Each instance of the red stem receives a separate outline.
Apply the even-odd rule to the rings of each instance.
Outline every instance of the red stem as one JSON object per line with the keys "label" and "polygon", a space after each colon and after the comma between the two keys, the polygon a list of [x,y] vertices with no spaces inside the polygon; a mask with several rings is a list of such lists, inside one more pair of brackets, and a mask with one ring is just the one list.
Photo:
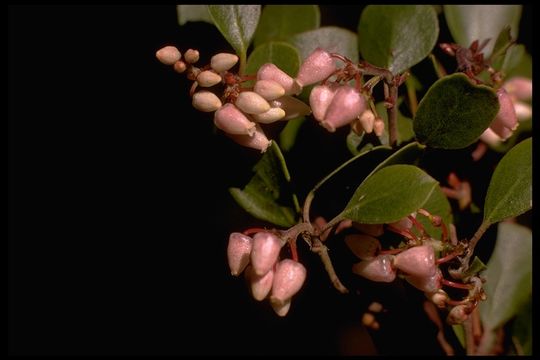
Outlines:
{"label": "red stem", "polygon": [[289,244],[291,251],[292,259],[297,262],[298,262],[298,256],[296,242],[295,240],[291,241],[290,240]]}
{"label": "red stem", "polygon": [[266,232],[267,230],[263,228],[253,227],[255,228],[249,228],[243,231],[243,234],[248,236],[252,236],[250,235],[260,232]]}
{"label": "red stem", "polygon": [[473,286],[469,284],[463,284],[450,281],[443,278],[441,281],[442,284],[450,287],[454,287],[455,288],[468,290],[473,289],[474,286]]}

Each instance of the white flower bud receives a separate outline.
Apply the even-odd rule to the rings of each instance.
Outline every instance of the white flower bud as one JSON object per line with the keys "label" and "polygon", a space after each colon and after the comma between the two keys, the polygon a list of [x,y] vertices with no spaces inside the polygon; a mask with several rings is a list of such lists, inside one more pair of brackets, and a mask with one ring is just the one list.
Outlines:
{"label": "white flower bud", "polygon": [[523,121],[521,120],[526,120],[532,118],[532,107],[529,105],[525,103],[519,101],[515,101],[514,103],[514,107],[518,120]]}
{"label": "white flower bud", "polygon": [[272,80],[258,80],[254,86],[254,91],[260,95],[267,100],[274,100],[280,97],[285,95],[285,89],[278,83]]}
{"label": "white flower bud", "polygon": [[200,91],[193,94],[192,104],[197,110],[205,112],[212,112],[218,110],[222,105],[221,100],[213,93],[209,91]]}
{"label": "white flower bud", "polygon": [[272,108],[266,112],[265,113],[252,115],[252,117],[256,122],[261,123],[267,124],[275,122],[281,120],[285,117],[286,114],[284,110],[280,108]]}
{"label": "white flower bud", "polygon": [[395,256],[394,267],[404,272],[408,275],[415,276],[432,276],[435,272],[437,268],[435,261],[435,256],[433,246],[429,245],[422,245],[420,246],[415,246],[400,253]]}
{"label": "white flower bud", "polygon": [[377,137],[381,137],[384,133],[385,126],[384,121],[380,118],[376,118],[374,122],[374,129],[373,129]]}
{"label": "white flower bud", "polygon": [[251,262],[255,274],[262,276],[272,269],[273,265],[277,262],[281,248],[281,240],[275,235],[268,232],[258,232],[253,238],[253,247],[251,253]]}
{"label": "white flower bud", "polygon": [[349,248],[359,259],[364,260],[368,260],[373,259],[381,248],[381,245],[378,239],[375,238],[368,235],[356,234],[352,234],[345,237],[345,242]]}
{"label": "white flower bud", "polygon": [[307,115],[311,113],[311,108],[303,102],[295,97],[289,96],[284,96],[270,102],[272,107],[280,108],[284,110],[286,114],[282,120],[288,120],[296,118]]}
{"label": "white flower bud", "polygon": [[179,60],[174,63],[173,68],[176,72],[181,73],[185,72],[186,68],[187,70],[187,66],[184,61]]}
{"label": "white flower bud", "polygon": [[324,119],[320,124],[330,132],[335,132],[336,129],[350,123],[366,110],[366,100],[357,90],[350,86],[345,85],[338,88],[330,105],[329,106]]}
{"label": "white flower bud", "polygon": [[251,293],[254,299],[258,301],[262,301],[269,293],[272,287],[274,272],[273,270],[268,271],[265,275],[259,276],[255,273],[252,266],[248,266],[245,273],[246,278],[250,284]]}
{"label": "white flower bud", "polygon": [[447,317],[446,322],[450,325],[454,325],[461,324],[466,320],[467,320],[469,316],[467,313],[467,306],[463,304],[455,306],[451,309]]}
{"label": "white flower bud", "polygon": [[310,85],[328,78],[336,69],[335,61],[328,52],[320,48],[317,48],[304,60],[299,70],[296,80],[302,87],[305,86]]}
{"label": "white flower bud", "polygon": [[284,72],[275,65],[271,63],[266,63],[260,67],[257,73],[257,80],[270,80],[276,82],[282,86],[285,91],[285,95],[296,95],[300,93],[302,89],[296,81],[286,73]]}
{"label": "white flower bud", "polygon": [[220,129],[227,133],[235,135],[247,135],[252,136],[255,132],[255,128],[256,124],[248,119],[236,106],[230,103],[227,103],[217,110],[214,115],[214,124]]}
{"label": "white flower bud", "polygon": [[449,301],[449,297],[448,295],[445,291],[441,289],[438,289],[434,292],[425,292],[425,296],[433,303],[439,308],[444,309],[446,306],[448,299]]}
{"label": "white flower bud", "polygon": [[503,86],[506,90],[511,96],[515,97],[515,99],[520,100],[526,101],[532,98],[532,86],[533,88],[532,80],[524,77],[513,77],[505,82]]}
{"label": "white flower bud", "polygon": [[283,302],[295,295],[301,288],[305,280],[307,271],[301,263],[290,259],[286,259],[278,262],[274,275],[270,298],[273,300],[278,300]]}
{"label": "white flower bud", "polygon": [[276,300],[272,300],[271,298],[270,302],[271,306],[278,316],[282,317],[286,316],[286,315],[290,309],[291,303],[291,299],[288,299],[284,301]]}
{"label": "white flower bud", "polygon": [[323,121],[325,117],[327,110],[333,99],[338,86],[337,84],[333,83],[327,85],[318,85],[313,88],[310,94],[309,101],[313,114],[314,118],[318,121]]}
{"label": "white flower bud", "polygon": [[267,138],[263,130],[257,123],[255,127],[255,132],[252,136],[246,135],[237,135],[225,134],[229,137],[242,146],[259,150],[263,153],[271,146],[272,141]]}
{"label": "white flower bud", "polygon": [[391,282],[395,280],[396,276],[396,272],[392,265],[394,257],[393,255],[380,255],[371,260],[365,260],[360,262],[353,265],[352,269],[353,273],[366,278],[373,281],[380,282]]}
{"label": "white flower bud", "polygon": [[360,115],[359,120],[365,132],[369,134],[373,131],[375,116],[372,111],[368,109],[369,110],[366,110]]}
{"label": "white flower bud", "polygon": [[210,87],[215,85],[221,82],[222,80],[221,76],[220,75],[208,70],[207,70],[200,72],[197,76],[197,81],[200,87]]}
{"label": "white flower bud", "polygon": [[227,251],[228,262],[232,275],[237,276],[244,271],[250,260],[250,254],[252,249],[252,245],[253,241],[251,237],[237,232],[230,233]]}
{"label": "white flower bud", "polygon": [[232,54],[228,53],[218,53],[211,58],[211,68],[215,71],[219,73],[231,69],[237,63],[239,59],[237,55]]}
{"label": "white flower bud", "polygon": [[165,46],[157,51],[156,54],[156,58],[162,63],[166,65],[172,65],[179,61],[181,57],[181,53],[180,52],[176,47],[172,46]]}
{"label": "white flower bud", "polygon": [[495,147],[499,145],[503,142],[502,138],[494,132],[491,128],[487,128],[482,134],[480,137],[481,140],[487,144],[491,146]]}
{"label": "white flower bud", "polygon": [[251,114],[259,114],[264,113],[270,110],[270,106],[268,102],[262,97],[258,94],[254,92],[250,91],[242,91],[238,96],[235,105],[241,110],[246,113]]}
{"label": "white flower bud", "polygon": [[184,57],[184,58],[186,62],[191,64],[196,63],[199,59],[199,51],[193,49],[189,49],[185,52]]}

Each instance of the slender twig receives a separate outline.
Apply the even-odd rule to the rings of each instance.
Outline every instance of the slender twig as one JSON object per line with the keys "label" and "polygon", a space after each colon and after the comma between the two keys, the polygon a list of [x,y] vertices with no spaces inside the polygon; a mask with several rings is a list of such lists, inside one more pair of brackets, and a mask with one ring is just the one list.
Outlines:
{"label": "slender twig", "polygon": [[391,105],[387,110],[388,119],[389,135],[389,145],[394,149],[397,145],[397,118],[398,114],[397,109],[397,104],[398,90],[396,84],[391,84],[389,87],[389,99],[387,99]]}
{"label": "slender twig", "polygon": [[473,330],[473,326],[471,316],[464,321],[463,325],[465,333],[466,353],[468,355],[474,355],[476,352],[474,338]]}
{"label": "slender twig", "polygon": [[347,288],[342,284],[337,275],[333,266],[330,258],[328,254],[328,249],[319,239],[315,238],[313,242],[313,246],[311,250],[319,255],[323,264],[325,269],[327,272],[332,283],[337,290],[342,293],[345,294],[349,292]]}

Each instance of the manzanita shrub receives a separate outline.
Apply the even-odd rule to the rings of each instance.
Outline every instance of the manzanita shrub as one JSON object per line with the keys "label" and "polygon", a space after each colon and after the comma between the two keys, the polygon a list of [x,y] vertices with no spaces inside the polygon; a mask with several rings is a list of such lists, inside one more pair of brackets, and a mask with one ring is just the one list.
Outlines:
{"label": "manzanita shrub", "polygon": [[[425,294],[425,311],[440,329],[437,340],[448,355],[459,352],[446,340],[443,327],[452,327],[467,354],[531,354],[532,236],[530,229],[515,220],[532,208],[531,58],[517,38],[522,8],[518,5],[370,5],[362,8],[356,33],[336,26],[320,27],[320,11],[317,5],[178,5],[180,26],[189,21],[204,21],[215,25],[234,50],[210,54],[210,63],[201,65],[198,49],[178,49],[170,43],[157,51],[156,58],[193,82],[190,92],[193,106],[224,135],[247,150],[261,153],[252,179],[242,187],[230,187],[230,194],[238,204],[267,227],[253,227],[249,224],[230,235],[227,256],[232,276],[244,274],[254,301],[266,301],[280,318],[295,310],[294,299],[311,273],[302,259],[298,239],[319,257],[335,290],[351,297],[353,285],[340,280],[335,261],[330,250],[334,241],[342,241],[356,260],[347,265],[350,272],[369,281],[410,286]],[[294,174],[310,169],[288,169],[286,152],[291,151],[305,121],[314,121],[333,136],[338,136],[350,152],[350,158],[309,189],[293,192]],[[480,162],[487,152],[501,154],[491,172],[482,210],[473,200],[475,189],[462,173],[432,174],[434,168],[426,166],[425,158],[438,152],[467,151],[470,162]],[[336,213],[326,218],[311,208],[326,185],[348,169],[364,167],[364,173],[352,173],[356,188]],[[474,249],[490,226],[499,228],[492,255],[486,260],[476,256]],[[478,229],[469,237],[460,234],[461,223],[474,212],[484,214]],[[380,328],[375,315],[384,309],[382,304],[372,303],[361,321],[373,332]],[[414,71],[419,63],[427,63],[435,81],[423,83]],[[454,41],[440,42],[440,21],[443,17]],[[267,127],[281,123],[280,135],[270,138]],[[456,167],[440,163],[449,170]]]}

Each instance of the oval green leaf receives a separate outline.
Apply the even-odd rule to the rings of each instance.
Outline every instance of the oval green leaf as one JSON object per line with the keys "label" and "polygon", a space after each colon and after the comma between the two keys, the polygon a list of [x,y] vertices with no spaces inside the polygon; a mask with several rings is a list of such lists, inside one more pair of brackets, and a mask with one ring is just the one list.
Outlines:
{"label": "oval green leaf", "polygon": [[510,26],[512,38],[516,39],[518,35],[520,16],[521,18],[522,5],[444,5],[444,12],[447,23],[453,38],[459,44],[464,47],[469,47],[472,42],[478,39],[480,44],[487,39],[491,39],[483,51],[485,59],[491,55],[495,42],[499,34],[506,26]]}
{"label": "oval green leaf", "polygon": [[436,180],[417,167],[409,165],[392,165],[381,169],[365,180],[357,189],[342,213],[338,217],[342,219],[350,219],[357,222],[367,224],[380,224],[394,222],[408,215],[422,207],[427,201],[438,184]]}
{"label": "oval green leaf", "polygon": [[[349,30],[340,27],[328,26],[294,35],[294,36],[287,40],[299,50],[302,60],[308,57],[315,49],[319,47],[329,52],[338,53],[348,58],[354,62],[358,62],[358,56],[357,35]],[[338,66],[341,67],[344,63],[337,61]]]}
{"label": "oval green leaf", "polygon": [[493,253],[487,265],[487,269],[482,275],[487,279],[484,288],[487,295],[487,300],[480,303],[480,314],[484,328],[489,331],[494,330],[503,325],[515,315],[528,300],[532,293],[532,233],[529,228],[513,223],[498,223],[498,235]]}
{"label": "oval green leaf", "polygon": [[508,218],[517,216],[532,208],[532,138],[528,138],[515,146],[501,159],[494,172],[488,188],[484,208],[484,221],[491,224]]}
{"label": "oval green leaf", "polygon": [[317,29],[320,25],[320,11],[318,5],[266,5],[262,11],[260,21],[254,36],[254,43],[256,47],[268,41],[287,41],[293,35],[310,30]]}
{"label": "oval green leaf", "polygon": [[439,32],[439,26],[436,12],[432,5],[369,5],[363,10],[358,26],[358,36],[360,52],[365,60],[374,65],[388,69],[395,74],[401,73],[426,58],[435,46]]}
{"label": "oval green leaf", "polygon": [[279,143],[284,152],[290,151],[296,142],[297,136],[302,125],[306,119],[305,117],[300,117],[295,119],[289,120],[279,135]]}
{"label": "oval green leaf", "polygon": [[300,63],[300,56],[296,48],[289,44],[284,42],[276,42],[272,41],[259,46],[251,53],[248,59],[246,70],[247,74],[256,74],[259,68],[266,63],[272,63],[288,74],[292,77],[295,77],[298,71]]}
{"label": "oval green leaf", "polygon": [[241,58],[245,58],[247,50],[257,27],[261,10],[261,5],[207,5],[210,15],[216,26],[225,38]]}
{"label": "oval green leaf", "polygon": [[295,212],[292,206],[294,203],[294,196],[285,190],[289,187],[290,176],[282,154],[277,144],[274,141],[268,151],[264,154],[259,162],[254,167],[255,175],[243,189],[235,188],[230,188],[229,191],[237,203],[255,218],[266,221],[279,226],[286,227],[291,227],[296,223]]}
{"label": "oval green leaf", "polygon": [[187,21],[200,21],[207,22],[211,24],[215,24],[212,19],[208,10],[208,5],[177,5],[177,14],[178,22],[180,26],[184,25]]}
{"label": "oval green leaf", "polygon": [[463,148],[475,142],[492,121],[500,109],[497,97],[492,89],[486,86],[472,84],[466,75],[460,73],[456,73],[437,80],[429,89],[419,104],[413,124],[414,131],[419,142],[436,148],[453,149]]}

